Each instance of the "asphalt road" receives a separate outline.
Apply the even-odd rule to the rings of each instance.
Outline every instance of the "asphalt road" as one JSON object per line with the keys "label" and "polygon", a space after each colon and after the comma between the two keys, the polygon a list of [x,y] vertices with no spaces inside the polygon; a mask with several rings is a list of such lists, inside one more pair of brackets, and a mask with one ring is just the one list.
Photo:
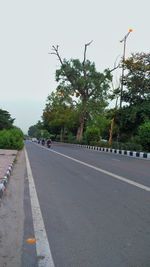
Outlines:
{"label": "asphalt road", "polygon": [[[37,193],[48,239],[55,266],[56,267],[142,267],[150,267],[150,191],[145,190],[150,188],[150,161],[95,151],[69,145],[54,144],[52,148],[48,149],[32,142],[27,142],[26,147],[31,167]],[[126,179],[123,182],[119,177]],[[143,184],[146,188],[141,188]]]}

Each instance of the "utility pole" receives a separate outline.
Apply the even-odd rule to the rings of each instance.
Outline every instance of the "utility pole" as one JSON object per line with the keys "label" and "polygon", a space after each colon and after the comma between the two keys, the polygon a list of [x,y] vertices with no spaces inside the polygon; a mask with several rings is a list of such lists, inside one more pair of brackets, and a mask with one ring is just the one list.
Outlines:
{"label": "utility pole", "polygon": [[123,87],[123,81],[124,77],[125,63],[124,65],[125,61],[125,57],[126,47],[126,42],[129,35],[133,30],[131,29],[129,29],[127,34],[126,34],[122,40],[120,40],[121,44],[123,41],[123,50],[122,65],[122,70],[121,79],[121,83],[120,98],[120,109],[122,106],[122,101]]}

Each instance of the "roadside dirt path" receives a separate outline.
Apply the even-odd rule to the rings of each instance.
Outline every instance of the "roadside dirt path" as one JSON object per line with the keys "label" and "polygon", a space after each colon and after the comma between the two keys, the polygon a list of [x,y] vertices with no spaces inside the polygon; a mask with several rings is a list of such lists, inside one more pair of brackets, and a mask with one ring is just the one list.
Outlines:
{"label": "roadside dirt path", "polygon": [[7,185],[7,190],[0,203],[0,267],[21,267],[22,244],[23,242],[24,220],[24,211],[23,207],[24,193],[24,182],[26,178],[26,165],[25,160],[24,149],[18,153],[16,161],[13,168],[13,171],[10,177],[8,187]]}

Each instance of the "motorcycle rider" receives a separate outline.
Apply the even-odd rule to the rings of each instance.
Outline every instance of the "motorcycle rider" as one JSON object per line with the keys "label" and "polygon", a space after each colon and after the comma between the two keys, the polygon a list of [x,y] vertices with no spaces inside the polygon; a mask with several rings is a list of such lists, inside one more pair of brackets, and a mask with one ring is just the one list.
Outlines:
{"label": "motorcycle rider", "polygon": [[45,144],[45,140],[43,138],[41,142],[44,147]]}
{"label": "motorcycle rider", "polygon": [[52,140],[49,138],[47,141],[47,147],[50,148],[52,143]]}

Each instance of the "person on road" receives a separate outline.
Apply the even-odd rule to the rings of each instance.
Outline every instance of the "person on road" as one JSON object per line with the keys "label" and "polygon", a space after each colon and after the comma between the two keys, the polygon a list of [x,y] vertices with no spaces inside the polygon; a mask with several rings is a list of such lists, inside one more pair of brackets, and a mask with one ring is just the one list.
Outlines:
{"label": "person on road", "polygon": [[51,139],[48,139],[47,142],[47,147],[50,148],[52,143]]}
{"label": "person on road", "polygon": [[45,141],[46,140],[42,139],[42,142],[41,142],[43,146],[45,145]]}

